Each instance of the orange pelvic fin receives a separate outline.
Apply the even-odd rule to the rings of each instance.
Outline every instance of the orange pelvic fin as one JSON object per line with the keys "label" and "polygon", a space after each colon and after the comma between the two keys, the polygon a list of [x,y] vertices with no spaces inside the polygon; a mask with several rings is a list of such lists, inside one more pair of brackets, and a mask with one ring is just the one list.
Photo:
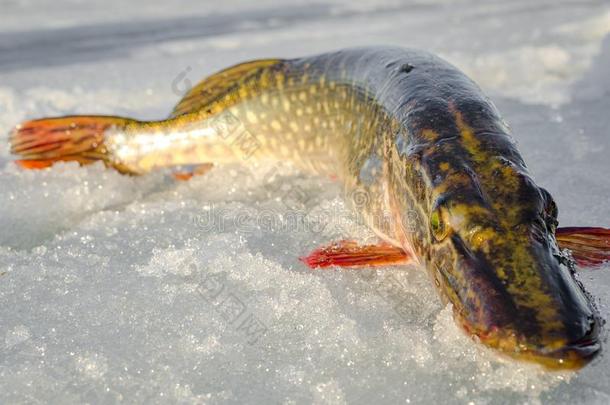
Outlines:
{"label": "orange pelvic fin", "polygon": [[410,262],[410,258],[403,249],[384,243],[376,245],[359,245],[356,241],[343,240],[345,241],[334,242],[328,246],[322,247],[311,252],[308,256],[299,258],[303,262],[311,268],[322,268],[331,266],[352,267],[395,265],[406,264]]}
{"label": "orange pelvic fin", "polygon": [[175,179],[181,181],[189,181],[192,177],[206,174],[208,172],[213,168],[213,164],[209,163],[205,163],[207,164],[193,165],[186,167],[183,166],[173,172],[172,174]]}
{"label": "orange pelvic fin", "polygon": [[15,163],[16,164],[20,167],[24,168],[25,169],[36,170],[40,170],[52,166],[55,161],[53,160],[16,160]]}
{"label": "orange pelvic fin", "polygon": [[556,236],[557,241],[560,247],[571,250],[573,257],[578,265],[588,267],[595,267],[610,261],[610,229],[594,227],[566,227],[557,229]]}
{"label": "orange pelvic fin", "polygon": [[[55,161],[76,161],[82,164],[88,164],[100,160],[110,165],[115,166],[108,161],[108,155],[104,144],[105,132],[110,129],[122,129],[129,123],[134,121],[126,118],[106,116],[68,116],[64,117],[40,119],[26,122],[17,126],[10,136],[11,152],[22,157],[15,162],[20,166],[27,169],[39,169],[51,166]],[[115,167],[121,171],[127,171],[119,167]]]}

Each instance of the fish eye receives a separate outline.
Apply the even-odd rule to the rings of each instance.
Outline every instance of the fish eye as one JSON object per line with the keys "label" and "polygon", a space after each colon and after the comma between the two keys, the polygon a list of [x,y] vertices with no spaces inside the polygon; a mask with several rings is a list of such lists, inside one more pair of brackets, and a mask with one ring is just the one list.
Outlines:
{"label": "fish eye", "polygon": [[437,242],[444,240],[448,233],[448,229],[442,217],[441,211],[437,207],[432,213],[430,217],[430,225],[432,233]]}
{"label": "fish eye", "polygon": [[554,200],[551,199],[547,204],[547,206],[546,211],[548,216],[553,219],[557,219],[558,215],[558,209],[556,204]]}
{"label": "fish eye", "polygon": [[550,232],[554,234],[557,228],[558,224],[557,216],[558,212],[556,204],[552,200],[546,210],[546,221],[545,221]]}

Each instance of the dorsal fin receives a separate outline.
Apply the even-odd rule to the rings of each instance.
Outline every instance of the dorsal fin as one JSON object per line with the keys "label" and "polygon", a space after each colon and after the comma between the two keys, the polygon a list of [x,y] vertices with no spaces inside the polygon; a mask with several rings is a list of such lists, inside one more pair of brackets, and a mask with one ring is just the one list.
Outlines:
{"label": "dorsal fin", "polygon": [[[190,90],[187,93],[176,106],[172,112],[170,118],[189,113],[195,112],[204,107],[209,106],[232,89],[237,87],[247,79],[259,73],[265,68],[269,67],[282,62],[282,59],[263,59],[243,63],[230,67],[214,74],[204,79]],[[225,104],[223,108],[228,107]]]}

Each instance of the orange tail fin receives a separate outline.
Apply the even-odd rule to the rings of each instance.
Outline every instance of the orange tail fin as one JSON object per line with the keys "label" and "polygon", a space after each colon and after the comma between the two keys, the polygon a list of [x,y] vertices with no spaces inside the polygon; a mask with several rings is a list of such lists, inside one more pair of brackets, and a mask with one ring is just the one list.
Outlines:
{"label": "orange tail fin", "polygon": [[590,227],[566,227],[562,228],[558,228],[556,232],[556,238],[558,243],[561,248],[566,248],[572,251],[572,256],[579,265],[593,267],[601,265],[606,262],[610,261],[610,229]]}
{"label": "orange tail fin", "polygon": [[104,144],[104,135],[107,130],[124,128],[127,124],[137,122],[126,118],[107,116],[66,116],[68,117],[49,118],[30,121],[18,125],[10,136],[11,152],[22,157],[16,163],[27,169],[40,169],[50,166],[57,161],[76,161],[82,164],[88,164],[100,160],[122,172],[130,171],[117,163],[111,161]]}

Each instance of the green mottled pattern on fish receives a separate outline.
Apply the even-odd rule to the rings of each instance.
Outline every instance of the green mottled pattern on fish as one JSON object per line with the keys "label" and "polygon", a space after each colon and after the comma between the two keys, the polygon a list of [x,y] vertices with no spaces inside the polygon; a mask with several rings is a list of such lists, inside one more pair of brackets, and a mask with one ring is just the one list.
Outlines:
{"label": "green mottled pattern on fish", "polygon": [[579,367],[599,350],[598,323],[595,311],[555,241],[557,209],[549,193],[534,183],[506,125],[492,103],[470,79],[443,60],[425,52],[395,48],[361,48],[290,60],[268,60],[249,62],[220,72],[193,88],[180,102],[169,119],[156,122],[111,122],[103,131],[102,146],[94,145],[107,163],[127,172],[140,173],[172,165],[264,159],[286,160],[315,173],[337,175],[345,185],[346,193],[374,231],[387,241],[403,248],[426,267],[444,299],[452,303],[459,323],[486,344],[517,357],[537,361],[551,367]]}

